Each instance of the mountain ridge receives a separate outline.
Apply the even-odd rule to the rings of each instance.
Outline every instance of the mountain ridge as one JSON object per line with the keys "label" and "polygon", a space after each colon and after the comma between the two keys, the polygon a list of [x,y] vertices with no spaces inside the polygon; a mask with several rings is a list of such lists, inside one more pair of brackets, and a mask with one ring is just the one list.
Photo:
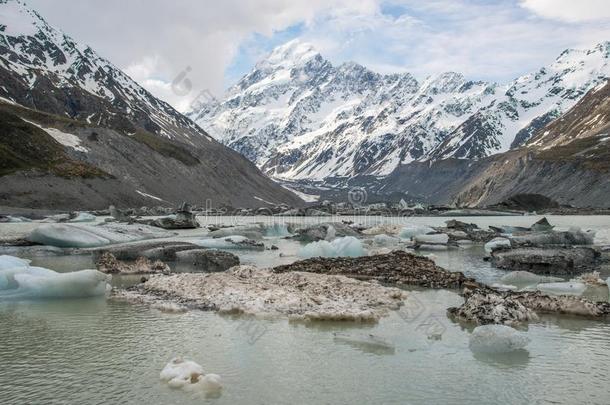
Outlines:
{"label": "mountain ridge", "polygon": [[381,75],[355,63],[345,63],[336,67],[322,57],[311,45],[296,40],[280,46],[228,91],[225,99],[194,108],[187,115],[200,125],[209,128],[211,134],[225,144],[243,153],[271,176],[292,181],[310,180],[319,181],[334,177],[375,176],[383,179],[399,166],[413,162],[452,158],[477,159],[516,148],[526,143],[538,130],[569,109],[589,90],[610,75],[610,43],[603,42],[589,50],[566,50],[551,64],[504,85],[468,80],[454,71],[431,76],[420,82],[408,73]]}

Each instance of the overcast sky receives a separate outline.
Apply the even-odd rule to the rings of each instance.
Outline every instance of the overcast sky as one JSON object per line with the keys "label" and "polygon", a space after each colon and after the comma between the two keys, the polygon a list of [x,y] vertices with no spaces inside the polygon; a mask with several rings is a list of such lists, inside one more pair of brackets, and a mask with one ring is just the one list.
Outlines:
{"label": "overcast sky", "polygon": [[[295,38],[313,43],[324,56],[334,63],[352,60],[381,73],[409,71],[419,78],[443,71],[460,71],[470,78],[505,82],[553,61],[562,50],[569,47],[583,48],[610,39],[610,0],[282,0],[175,0],[25,0],[48,21],[79,41],[87,43],[157,96],[183,111],[199,90],[207,89],[218,96],[275,46]],[[186,95],[173,92],[169,83],[187,68],[193,91]]]}

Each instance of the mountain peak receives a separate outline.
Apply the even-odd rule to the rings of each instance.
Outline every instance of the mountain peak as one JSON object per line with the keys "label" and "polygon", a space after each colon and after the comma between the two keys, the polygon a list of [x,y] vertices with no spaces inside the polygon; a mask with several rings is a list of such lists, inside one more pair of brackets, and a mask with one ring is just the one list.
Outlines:
{"label": "mountain peak", "polygon": [[0,0],[0,21],[4,22],[0,26],[0,34],[14,37],[21,36],[34,36],[40,27],[46,25],[45,21],[34,11],[30,9],[21,0]]}
{"label": "mountain peak", "polygon": [[294,39],[273,49],[271,53],[267,57],[257,64],[257,67],[285,66],[294,65],[301,65],[319,55],[319,54],[313,45],[298,39]]}

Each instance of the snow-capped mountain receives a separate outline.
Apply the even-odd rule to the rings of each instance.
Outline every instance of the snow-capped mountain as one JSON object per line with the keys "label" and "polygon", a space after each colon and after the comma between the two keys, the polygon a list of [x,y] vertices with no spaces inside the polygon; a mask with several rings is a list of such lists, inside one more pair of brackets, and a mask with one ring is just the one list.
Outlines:
{"label": "snow-capped mountain", "polygon": [[223,205],[257,207],[267,204],[287,203],[295,206],[303,203],[298,197],[264,175],[252,162],[215,140],[192,121],[149,93],[111,63],[97,54],[93,49],[74,40],[58,29],[51,26],[36,12],[19,0],[0,0],[0,165],[0,205],[61,209],[98,209],[112,204],[132,207],[146,205],[173,205],[183,201],[216,207]]}
{"label": "snow-capped mountain", "polygon": [[21,0],[0,0],[0,77],[2,81],[0,88],[0,96],[22,105],[84,121],[97,125],[117,128],[132,134],[139,128],[169,138],[191,143],[190,137],[207,138],[206,133],[166,103],[157,99],[108,61],[100,56],[90,47],[77,42],[59,30],[51,26],[35,11],[29,8]]}
{"label": "snow-capped mountain", "polygon": [[319,180],[332,177],[352,177],[358,175],[386,176],[398,166],[412,162],[450,158],[478,158],[505,151],[524,144],[536,131],[569,109],[588,91],[610,75],[610,43],[603,43],[589,50],[566,50],[550,65],[505,85],[467,80],[459,73],[449,72],[431,76],[420,82],[409,73],[381,75],[355,63],[346,63],[336,67],[322,57],[311,45],[294,40],[277,48],[234,86],[222,101],[196,105],[188,115],[217,139],[248,157],[270,175],[291,180]]}

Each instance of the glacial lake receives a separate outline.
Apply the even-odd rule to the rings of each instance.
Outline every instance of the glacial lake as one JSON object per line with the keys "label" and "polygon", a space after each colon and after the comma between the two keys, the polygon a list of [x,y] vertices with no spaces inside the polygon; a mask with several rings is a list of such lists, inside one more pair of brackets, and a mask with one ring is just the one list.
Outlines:
{"label": "glacial lake", "polygon": [[[142,306],[102,298],[40,301],[0,301],[0,403],[5,404],[351,404],[493,404],[610,404],[610,322],[564,316],[544,316],[524,329],[531,340],[526,350],[507,355],[473,355],[467,344],[472,326],[456,324],[447,318],[445,308],[462,304],[457,291],[411,289],[403,311],[393,313],[375,325],[331,322],[303,323],[282,319],[262,319],[218,315],[211,312],[192,311],[181,314],[169,314]],[[224,387],[220,395],[210,396],[170,389],[158,379],[160,370],[176,355],[191,359],[202,365],[206,373],[221,374]],[[492,283],[505,273],[484,262],[482,245],[464,249],[430,253],[438,265]],[[324,218],[200,217],[202,224],[240,224],[269,221],[303,223],[349,220],[356,222],[416,224],[439,226],[451,218],[378,218],[346,217]],[[275,244],[280,250],[259,252],[234,251],[244,263],[268,266],[296,261],[300,243],[278,238],[266,238],[265,244]],[[596,244],[610,245],[610,216],[548,216],[550,222],[560,228],[576,226],[597,231]],[[33,257],[33,264],[59,271],[73,271],[94,266],[88,256]],[[540,216],[458,218],[462,221],[476,223],[483,228],[489,225],[531,226]],[[0,224],[0,237],[27,233],[35,224]],[[178,240],[205,235],[203,230],[181,231]],[[606,287],[593,292],[598,299],[609,299]],[[115,286],[133,282],[114,278]],[[603,268],[602,278],[610,277],[610,271]]]}

